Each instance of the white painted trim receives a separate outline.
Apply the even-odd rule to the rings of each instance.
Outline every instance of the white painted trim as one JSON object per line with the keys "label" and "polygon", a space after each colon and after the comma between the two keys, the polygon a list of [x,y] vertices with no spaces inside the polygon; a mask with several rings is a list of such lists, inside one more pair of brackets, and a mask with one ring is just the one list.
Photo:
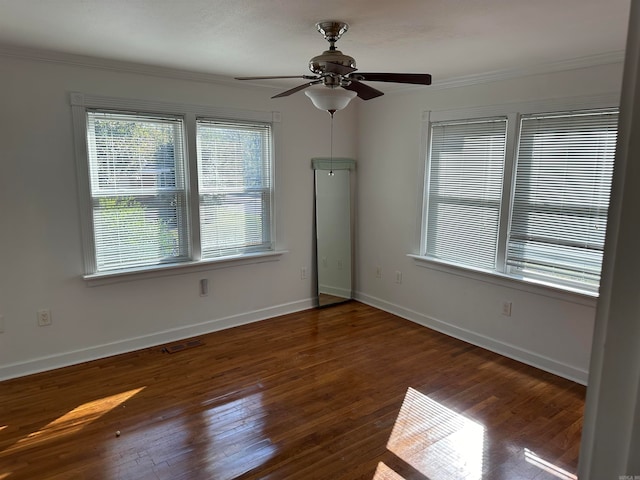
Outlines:
{"label": "white painted trim", "polygon": [[[226,76],[203,72],[190,71],[144,64],[65,53],[47,50],[22,47],[2,46],[0,50],[0,56],[19,58],[77,66],[103,69],[115,71],[202,82],[235,87],[250,86],[273,90],[281,88],[258,81],[246,82],[241,82]],[[431,86],[413,86],[401,87],[385,92],[389,94],[412,92],[425,89],[434,90],[469,86],[529,76],[559,72],[612,64],[623,64],[624,56],[624,51],[622,50],[545,63],[521,68],[506,69],[469,75],[451,77],[440,79],[436,78]]]}
{"label": "white painted trim", "polygon": [[77,92],[71,92],[69,97],[71,106],[78,106],[87,108],[110,109],[138,112],[164,114],[183,116],[187,114],[193,114],[198,118],[229,119],[235,121],[253,121],[265,123],[273,123],[275,118],[281,121],[280,112],[247,110],[232,108],[225,108],[204,104],[190,104],[134,98],[130,98],[96,95]]}
{"label": "white painted trim", "polygon": [[496,271],[503,272],[507,270],[507,263],[506,265],[507,254],[508,234],[510,226],[511,210],[513,206],[513,193],[515,189],[515,175],[517,151],[519,140],[519,113],[510,113],[507,115],[505,153],[505,161],[503,167],[503,174],[501,198],[498,228],[498,234],[496,254]]}
{"label": "white painted trim", "polygon": [[276,251],[263,252],[244,254],[213,259],[162,265],[156,265],[145,267],[139,267],[129,270],[124,270],[91,274],[83,277],[88,286],[97,286],[129,281],[139,280],[173,275],[215,270],[225,268],[277,261],[280,257],[289,252],[284,250]]}
{"label": "white painted trim", "polygon": [[91,206],[90,184],[88,162],[86,116],[86,111],[83,107],[72,103],[72,107],[73,133],[76,170],[77,190],[79,214],[81,224],[83,263],[84,273],[95,271],[95,240],[93,235],[88,235],[84,226],[93,224],[93,210]]}
{"label": "white painted trim", "polygon": [[[204,72],[191,71],[153,65],[102,58],[47,50],[8,46],[0,46],[0,56],[10,57],[82,67],[96,68],[113,71],[192,81],[237,87],[241,87],[242,83],[230,77]],[[271,85],[271,89],[278,88]]]}
{"label": "white painted trim", "polygon": [[474,107],[466,107],[453,109],[424,111],[423,118],[428,114],[430,122],[435,122],[459,120],[468,120],[478,118],[505,116],[516,113],[521,114],[536,114],[540,113],[611,108],[617,108],[620,104],[620,94],[615,91],[601,94],[541,99],[532,101],[507,103]]}
{"label": "white painted trim", "polygon": [[143,336],[77,350],[7,365],[0,367],[0,381],[55,369],[147,348],[156,347],[163,344],[210,333],[283,315],[313,308],[315,300],[311,298],[212,320],[197,324],[167,330]]}
{"label": "white painted trim", "polygon": [[191,152],[197,152],[197,116],[193,113],[188,113],[184,115],[184,134],[186,135],[184,147],[184,157],[186,161],[186,167],[185,176],[187,209],[189,238],[188,241],[190,246],[191,260],[198,262],[202,260],[201,239],[201,232],[199,181],[198,175],[191,174],[198,171],[198,157]]}
{"label": "white painted trim", "polygon": [[597,303],[597,293],[576,290],[572,291],[566,288],[522,278],[487,270],[483,270],[442,261],[419,255],[407,254],[408,257],[412,258],[417,266],[466,278],[503,287],[573,303],[589,307],[595,308]]}
{"label": "white painted trim", "polygon": [[271,126],[272,130],[272,138],[271,153],[272,157],[271,164],[271,179],[272,197],[270,214],[271,238],[276,251],[285,251],[283,245],[281,236],[277,233],[284,231],[282,220],[278,214],[279,206],[283,205],[283,194],[280,187],[280,180],[284,170],[281,166],[281,161],[284,155],[284,150],[283,146],[284,138],[284,131],[281,112],[272,112],[273,122]]}
{"label": "white painted trim", "polygon": [[489,337],[455,326],[443,321],[366,294],[357,291],[354,298],[361,302],[444,334],[472,344],[545,371],[587,386],[588,371],[580,368],[559,362],[553,359]]}
{"label": "white painted trim", "polygon": [[547,74],[612,64],[619,64],[622,66],[624,59],[624,50],[616,51],[599,54],[580,57],[519,68],[498,70],[490,72],[446,78],[441,81],[435,80],[432,89],[442,89],[462,87],[536,75]]}
{"label": "white painted trim", "polygon": [[419,177],[417,205],[421,207],[419,218],[417,220],[417,225],[419,229],[416,233],[415,239],[418,246],[418,250],[421,254],[425,250],[427,230],[428,225],[426,212],[428,212],[429,202],[430,169],[427,168],[429,152],[431,148],[431,124],[430,111],[423,111],[421,115],[420,128],[420,173]]}

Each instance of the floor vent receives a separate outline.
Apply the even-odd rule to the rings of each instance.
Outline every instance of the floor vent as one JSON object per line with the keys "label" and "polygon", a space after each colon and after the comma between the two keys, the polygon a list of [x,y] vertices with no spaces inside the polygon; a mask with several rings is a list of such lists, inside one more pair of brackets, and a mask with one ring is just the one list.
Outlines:
{"label": "floor vent", "polygon": [[162,348],[162,353],[174,353],[186,350],[190,348],[194,348],[195,347],[205,345],[202,341],[198,339],[194,340],[190,340],[183,342],[168,345]]}

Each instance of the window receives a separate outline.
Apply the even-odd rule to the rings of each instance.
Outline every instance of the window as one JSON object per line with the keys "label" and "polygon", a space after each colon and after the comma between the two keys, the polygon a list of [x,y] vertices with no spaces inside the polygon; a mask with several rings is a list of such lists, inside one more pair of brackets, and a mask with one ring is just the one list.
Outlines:
{"label": "window", "polygon": [[506,119],[490,119],[470,122],[446,122],[434,124],[431,131],[430,166],[428,186],[428,198],[429,212],[426,237],[426,254],[435,258],[487,269],[495,268],[498,231],[505,153],[506,129]]}
{"label": "window", "polygon": [[617,110],[607,109],[543,114],[513,114],[500,118],[437,121],[430,124],[422,253],[426,258],[532,281],[541,281],[555,286],[589,292],[598,292],[617,132]]}
{"label": "window", "polygon": [[521,122],[514,195],[507,251],[507,263],[509,271],[525,275],[547,277],[597,288],[599,283],[617,134],[617,114],[612,111],[523,117]]}
{"label": "window", "polygon": [[[72,94],[80,191],[87,279],[207,263],[237,261],[258,256],[275,256],[273,214],[273,114],[269,113],[221,111],[218,119],[215,110],[195,106],[140,102]],[[238,119],[230,120],[230,113],[237,113]]]}
{"label": "window", "polygon": [[87,115],[87,137],[96,270],[103,271],[152,265],[188,259],[186,191],[184,174],[183,127],[181,119],[129,114],[89,111]]}
{"label": "window", "polygon": [[271,207],[271,129],[269,124],[247,124],[206,120],[199,120],[197,124],[197,141],[200,205],[200,225],[202,249],[202,258],[213,258],[221,256],[268,249],[272,247],[270,227]]}

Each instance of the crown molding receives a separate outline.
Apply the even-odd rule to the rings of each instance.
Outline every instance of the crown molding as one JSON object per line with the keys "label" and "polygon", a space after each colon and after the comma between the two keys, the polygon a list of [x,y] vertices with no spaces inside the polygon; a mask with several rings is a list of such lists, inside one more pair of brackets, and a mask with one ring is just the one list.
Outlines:
{"label": "crown molding", "polygon": [[530,101],[512,102],[490,105],[438,110],[426,110],[421,113],[421,121],[425,124],[432,122],[441,122],[479,118],[504,117],[516,113],[522,115],[538,114],[548,112],[570,112],[578,110],[593,110],[617,108],[620,103],[620,92],[609,92],[600,94],[565,97],[546,98]]}
{"label": "crown molding", "polygon": [[[625,52],[622,50],[611,52],[562,60],[554,62],[550,62],[519,68],[507,69],[435,80],[432,85],[427,88],[430,90],[435,90],[455,88],[489,83],[517,78],[567,71],[613,64],[619,64],[621,71],[624,63]],[[384,94],[406,93],[424,90],[424,86],[412,85],[386,92]]]}
{"label": "crown molding", "polygon": [[146,75],[224,85],[238,87],[238,82],[229,77],[202,72],[192,71],[160,66],[95,57],[54,51],[11,46],[0,45],[0,56],[19,58],[75,66],[95,68],[121,72]]}
{"label": "crown molding", "polygon": [[621,68],[624,62],[625,54],[624,50],[611,52],[562,60],[560,61],[550,62],[519,68],[507,69],[449,78],[434,82],[430,89],[444,89],[461,87],[481,84],[523,77],[567,71],[612,64],[620,64]]}
{"label": "crown molding", "polygon": [[[115,71],[171,78],[238,87],[238,82],[229,77],[209,73],[177,69],[173,68],[66,53],[21,47],[0,45],[0,56],[21,58],[77,66],[97,68]],[[618,63],[622,68],[625,54],[624,50],[616,51],[545,63],[519,68],[499,70],[436,80],[429,88],[430,90],[447,89],[488,83],[522,77],[566,71]],[[393,89],[385,93],[390,94],[412,92],[424,89],[424,86],[408,86],[403,88]],[[256,83],[251,83],[251,86],[274,90],[275,86]]]}

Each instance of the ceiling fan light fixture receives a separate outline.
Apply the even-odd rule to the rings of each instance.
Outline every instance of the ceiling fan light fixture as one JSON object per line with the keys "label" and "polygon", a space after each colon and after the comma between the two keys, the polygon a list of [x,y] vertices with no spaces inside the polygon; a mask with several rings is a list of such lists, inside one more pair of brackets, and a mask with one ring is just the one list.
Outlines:
{"label": "ceiling fan light fixture", "polygon": [[321,87],[319,88],[312,88],[305,91],[305,93],[311,100],[316,108],[327,111],[331,113],[345,108],[349,103],[357,94],[355,91],[348,90],[341,88],[331,88]]}

